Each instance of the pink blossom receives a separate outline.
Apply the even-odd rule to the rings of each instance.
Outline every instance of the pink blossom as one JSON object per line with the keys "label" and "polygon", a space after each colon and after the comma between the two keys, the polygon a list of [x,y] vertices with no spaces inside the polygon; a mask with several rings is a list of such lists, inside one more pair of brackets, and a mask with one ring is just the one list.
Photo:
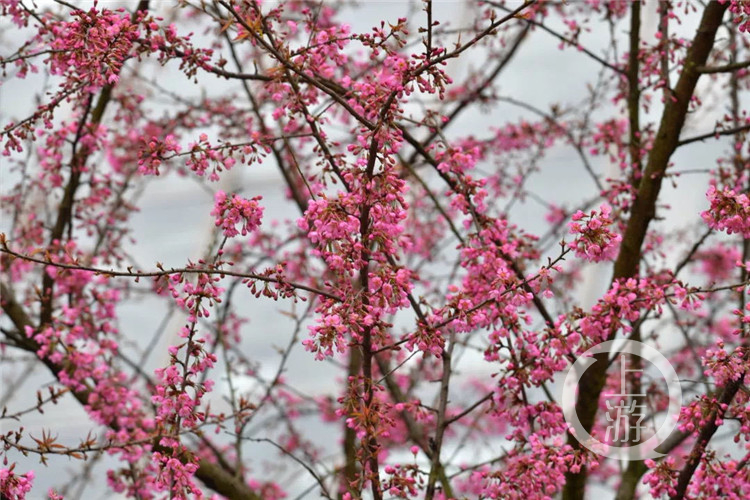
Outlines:
{"label": "pink blossom", "polygon": [[750,199],[747,194],[741,193],[735,193],[735,191],[726,187],[721,191],[717,190],[715,185],[711,185],[706,195],[711,205],[709,209],[701,213],[703,220],[712,228],[725,231],[729,234],[739,234],[746,238],[750,238]]}
{"label": "pink blossom", "polygon": [[581,211],[576,212],[572,217],[573,222],[569,222],[570,233],[576,235],[576,239],[570,246],[575,249],[577,256],[593,262],[598,262],[612,259],[616,256],[622,236],[608,229],[615,222],[611,217],[611,207],[604,203],[598,211],[592,210],[589,214],[585,214]]}
{"label": "pink blossom", "polygon": [[[222,228],[222,231],[225,236],[230,238],[239,234],[244,236],[251,232],[255,231],[260,225],[263,212],[263,208],[257,202],[263,198],[259,195],[249,200],[232,193],[230,198],[222,191],[218,191],[215,195],[215,203],[214,208],[210,215],[216,216],[215,225]],[[241,224],[241,229],[237,232],[236,225]]]}
{"label": "pink blossom", "polygon": [[0,468],[0,493],[5,497],[15,500],[23,500],[31,490],[35,476],[34,471],[29,471],[24,474],[16,474],[13,472],[15,465],[14,463],[10,468]]}

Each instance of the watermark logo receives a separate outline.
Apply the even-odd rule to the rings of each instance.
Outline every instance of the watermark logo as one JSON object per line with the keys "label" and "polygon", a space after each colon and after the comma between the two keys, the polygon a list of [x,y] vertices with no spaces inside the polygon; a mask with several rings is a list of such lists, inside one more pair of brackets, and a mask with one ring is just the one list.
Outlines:
{"label": "watermark logo", "polygon": [[[631,340],[604,342],[586,351],[568,370],[563,387],[562,400],[563,413],[572,433],[583,446],[597,454],[620,460],[641,460],[657,458],[664,455],[655,450],[675,430],[682,402],[682,394],[679,380],[674,369],[667,359],[657,350],[643,343]],[[605,399],[607,425],[602,442],[590,435],[583,427],[576,413],[576,394],[579,382],[585,371],[596,361],[594,356],[601,353],[620,354],[620,388],[617,394],[602,394]],[[669,403],[667,414],[658,430],[646,440],[642,440],[648,427],[644,423],[648,409],[646,403],[648,396],[642,389],[632,393],[628,390],[634,385],[627,382],[643,375],[645,365],[626,362],[627,355],[638,356],[644,362],[648,362],[658,370],[668,389]]]}

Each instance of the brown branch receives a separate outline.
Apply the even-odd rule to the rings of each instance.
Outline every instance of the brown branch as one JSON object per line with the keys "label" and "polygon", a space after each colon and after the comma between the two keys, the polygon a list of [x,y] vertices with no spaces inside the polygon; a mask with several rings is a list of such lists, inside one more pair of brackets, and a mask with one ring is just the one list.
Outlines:
{"label": "brown branch", "polygon": [[[629,119],[629,152],[632,169],[630,173],[631,185],[636,183],[637,175],[641,173],[642,169],[640,113],[639,62],[640,28],[641,1],[636,1],[631,4],[631,10],[628,65],[627,69],[628,87],[627,103]],[[643,472],[644,462],[639,460],[634,460],[629,463],[622,476],[621,485],[617,492],[618,500],[624,500],[619,496],[634,491]],[[640,380],[634,376],[629,382],[633,385],[628,392],[635,394],[641,394]],[[661,15],[668,8],[666,4],[660,7],[660,30],[663,36],[666,30],[666,16]],[[661,58],[661,66],[662,78],[669,78],[666,53],[666,49],[662,49],[666,55]],[[641,321],[633,329],[631,339],[637,342],[641,342]],[[633,369],[640,369],[642,361],[638,356],[632,358],[636,365]],[[668,85],[665,85],[665,96],[669,92]],[[668,44],[668,39],[664,38],[661,43]],[[641,400],[635,400],[637,404],[643,404]]]}
{"label": "brown branch", "polygon": [[[364,458],[369,464],[372,477],[368,478],[371,484],[372,495],[375,500],[381,500],[383,496],[382,488],[380,482],[380,475],[378,455],[379,445],[376,436],[370,427],[370,413],[378,411],[377,403],[374,395],[372,363],[374,356],[372,338],[372,325],[366,325],[363,332],[361,348],[362,356],[362,363],[361,368],[364,385],[363,410],[368,417],[365,422],[365,435],[362,441]],[[370,203],[365,202],[360,209],[360,235],[363,246],[362,266],[359,271],[360,275],[359,285],[362,295],[362,304],[365,309],[370,305],[369,296],[369,268],[371,257],[371,246],[369,239],[372,223],[370,215],[371,207]],[[370,146],[368,152],[368,160],[365,174],[368,182],[372,179],[379,149],[379,142],[377,138],[377,129],[372,134]],[[388,110],[391,100],[382,110],[381,117],[384,117]]]}
{"label": "brown branch", "polygon": [[[712,408],[705,425],[700,431],[698,438],[678,477],[675,493],[670,497],[674,500],[681,500],[685,497],[687,489],[710,441],[718,428],[726,410],[736,394],[743,386],[743,382],[748,372],[746,367],[736,378],[726,384],[717,402]],[[741,111],[738,93],[739,83],[737,75],[732,73],[730,80],[730,91],[731,109],[735,127],[738,123]],[[742,238],[742,261],[750,259],[750,238]],[[736,35],[733,30],[730,34],[730,42],[732,57],[736,59],[737,51],[737,44]],[[739,310],[744,310],[746,303],[746,290],[739,290]],[[748,272],[745,266],[740,266],[740,281],[744,282],[748,281]],[[741,336],[743,340],[743,345],[747,348],[748,332],[748,327],[743,327]],[[737,155],[734,163],[739,175],[744,165]],[[745,351],[742,360],[742,365],[747,366],[750,351]],[[750,193],[750,183],[747,188]]]}
{"label": "brown branch", "polygon": [[718,130],[708,133],[696,136],[681,140],[677,144],[678,147],[694,142],[701,141],[711,138],[716,138],[719,136],[728,135],[732,135],[749,130],[750,130],[750,123],[745,125],[739,126],[728,129]]}
{"label": "brown branch", "polygon": [[709,66],[701,66],[697,68],[697,71],[703,74],[711,74],[731,72],[749,67],[750,67],[750,60],[746,61],[731,63],[721,66],[707,67]]}
{"label": "brown branch", "polygon": [[512,10],[508,9],[504,9],[508,14],[502,18],[493,22],[486,28],[465,44],[460,46],[452,51],[430,60],[415,69],[412,74],[414,77],[418,75],[429,68],[449,59],[457,57],[463,52],[479,42],[488,35],[493,34],[498,27],[513,19],[525,19],[518,15],[525,9],[536,2],[538,0],[527,0],[518,7]]}
{"label": "brown branch", "polygon": [[171,276],[177,274],[201,274],[238,277],[283,285],[313,293],[342,303],[344,299],[334,294],[304,284],[287,281],[269,276],[218,269],[194,268],[178,268],[162,269],[158,271],[118,271],[111,269],[104,269],[78,264],[68,264],[42,259],[19,253],[9,249],[4,239],[4,233],[0,233],[0,253],[4,253],[23,260],[40,264],[64,269],[88,271],[98,275],[109,277],[122,277],[141,278]]}
{"label": "brown branch", "polygon": [[431,464],[425,496],[425,500],[433,500],[435,493],[435,485],[440,472],[444,470],[440,460],[440,456],[445,432],[447,428],[446,417],[450,380],[452,372],[451,364],[453,349],[455,345],[454,335],[451,335],[450,344],[449,348],[442,353],[442,372],[437,415],[436,430],[432,452]]}
{"label": "brown branch", "polygon": [[631,10],[628,65],[627,69],[628,91],[627,102],[629,125],[629,151],[632,170],[631,175],[634,182],[642,168],[641,162],[640,119],[640,99],[641,95],[639,85],[639,61],[640,27],[641,23],[640,16],[641,5],[640,1],[633,1],[631,5]]}

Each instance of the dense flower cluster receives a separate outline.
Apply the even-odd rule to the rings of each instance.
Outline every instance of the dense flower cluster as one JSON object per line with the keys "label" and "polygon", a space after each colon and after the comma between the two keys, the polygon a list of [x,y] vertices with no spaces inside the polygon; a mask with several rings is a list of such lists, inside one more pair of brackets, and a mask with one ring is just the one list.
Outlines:
{"label": "dense flower cluster", "polygon": [[738,25],[738,29],[742,32],[746,32],[750,31],[750,4],[741,0],[719,0],[723,3],[729,2],[729,10],[733,15],[733,22]]}
{"label": "dense flower cluster", "polygon": [[139,156],[138,165],[140,174],[148,174],[159,175],[159,167],[162,163],[166,155],[173,153],[180,153],[181,147],[173,134],[169,134],[161,141],[155,137],[150,138],[138,152]]}
{"label": "dense flower cluster", "polygon": [[727,187],[720,191],[716,187],[715,185],[711,185],[706,195],[710,203],[710,208],[706,211],[702,212],[703,219],[710,227],[718,230],[725,231],[729,234],[739,234],[746,238],[750,238],[750,199],[746,193],[738,193],[734,190]]}
{"label": "dense flower cluster", "polygon": [[597,262],[612,259],[616,256],[619,244],[622,239],[621,235],[608,229],[615,222],[611,217],[612,208],[604,203],[598,210],[593,210],[587,214],[579,210],[572,217],[572,222],[569,223],[570,233],[576,235],[576,239],[571,245],[575,250],[577,256],[593,262]]}
{"label": "dense flower cluster", "polygon": [[[461,491],[467,495],[490,498],[504,498],[516,500],[531,498],[537,498],[541,500],[551,500],[559,492],[564,480],[564,472],[570,469],[579,470],[585,461],[580,457],[575,457],[569,448],[559,440],[550,444],[546,444],[532,435],[529,439],[531,452],[527,454],[509,453],[507,459],[508,467],[502,471],[493,471],[488,465],[473,471],[466,480],[461,482]],[[597,464],[593,460],[588,466],[595,468]]]}
{"label": "dense flower cluster", "polygon": [[741,260],[741,252],[739,248],[732,245],[720,244],[705,248],[696,254],[696,260],[700,265],[700,271],[706,275],[711,281],[720,282],[730,279],[732,275],[737,269],[737,265]]}
{"label": "dense flower cluster", "polygon": [[32,487],[35,476],[34,472],[30,471],[24,474],[17,474],[13,473],[14,465],[9,468],[0,468],[0,494],[8,499],[13,500],[26,498],[26,494],[30,492]]}
{"label": "dense flower cluster", "polygon": [[747,358],[746,353],[747,349],[740,347],[735,348],[732,352],[727,352],[723,341],[719,341],[715,349],[708,349],[703,357],[703,361],[705,368],[704,374],[713,378],[717,386],[721,387],[726,386],[729,381],[733,381],[750,375],[746,368]]}
{"label": "dense flower cluster", "polygon": [[[215,225],[220,228],[225,236],[230,238],[240,234],[244,236],[256,230],[260,225],[263,213],[263,208],[257,202],[263,198],[258,196],[249,200],[241,197],[236,194],[229,196],[223,191],[218,191],[215,195],[215,202],[213,211],[211,213],[215,218]],[[237,231],[237,225],[241,225],[241,229]]]}
{"label": "dense flower cluster", "polygon": [[53,51],[48,64],[52,74],[64,75],[68,81],[82,84],[87,91],[94,91],[98,87],[117,82],[122,65],[127,58],[132,56],[131,50],[139,35],[138,27],[131,22],[130,14],[122,10],[117,12],[106,9],[102,11],[93,8],[86,12],[79,10],[73,12],[74,22],[53,22],[48,25],[49,35],[52,39],[50,47]]}

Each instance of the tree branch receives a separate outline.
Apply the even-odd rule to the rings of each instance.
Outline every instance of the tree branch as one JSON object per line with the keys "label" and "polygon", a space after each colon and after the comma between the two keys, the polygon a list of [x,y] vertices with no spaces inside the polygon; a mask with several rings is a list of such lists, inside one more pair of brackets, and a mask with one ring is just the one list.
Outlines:
{"label": "tree branch", "polygon": [[42,259],[19,253],[9,249],[4,238],[4,233],[0,233],[0,252],[27,261],[63,269],[88,271],[98,275],[110,277],[123,277],[140,278],[169,276],[177,274],[201,274],[238,277],[289,286],[293,288],[302,290],[340,302],[344,302],[344,299],[332,293],[299,283],[291,282],[278,278],[251,273],[246,273],[220,269],[192,268],[178,268],[162,269],[158,271],[120,271],[103,269],[79,264],[68,264]]}
{"label": "tree branch", "polygon": [[719,136],[728,135],[732,135],[749,130],[750,130],[750,123],[745,125],[735,127],[728,129],[719,130],[712,132],[696,136],[681,140],[677,143],[677,147],[683,146],[690,143],[694,142],[701,141],[711,138],[716,138]]}
{"label": "tree branch", "polygon": [[746,61],[738,62],[728,64],[721,66],[707,67],[709,66],[701,66],[697,68],[697,72],[704,74],[711,74],[731,72],[749,67],[750,67],[750,60]]}

